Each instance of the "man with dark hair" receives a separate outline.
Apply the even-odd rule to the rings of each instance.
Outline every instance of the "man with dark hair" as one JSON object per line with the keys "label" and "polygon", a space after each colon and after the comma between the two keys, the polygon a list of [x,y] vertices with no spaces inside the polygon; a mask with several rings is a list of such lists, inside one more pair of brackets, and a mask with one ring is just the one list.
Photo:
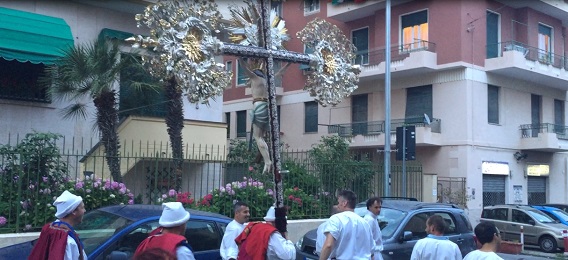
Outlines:
{"label": "man with dark hair", "polygon": [[474,231],[477,239],[483,246],[479,249],[471,252],[467,254],[464,258],[464,260],[504,260],[500,256],[494,253],[498,251],[501,241],[499,230],[496,227],[493,222],[481,222],[475,227]]}
{"label": "man with dark hair", "polygon": [[368,199],[366,203],[367,209],[364,219],[369,225],[371,229],[372,233],[372,237],[375,242],[375,246],[373,248],[372,253],[374,257],[374,260],[383,260],[381,253],[383,249],[382,235],[380,228],[378,224],[378,216],[380,213],[382,205],[382,199],[379,197],[373,197]]}
{"label": "man with dark hair", "polygon": [[338,202],[337,209],[341,212],[330,217],[323,231],[326,237],[324,244],[323,244],[319,260],[334,259],[341,260],[372,259],[372,251],[375,244],[371,234],[371,230],[367,222],[361,217],[354,213],[354,209],[356,205],[357,197],[352,191],[344,190],[338,193]]}
{"label": "man with dark hair", "polygon": [[419,240],[415,245],[412,252],[411,260],[435,260],[461,260],[462,256],[458,246],[454,242],[450,241],[448,237],[444,235],[446,227],[445,220],[439,215],[432,215],[427,219],[425,232],[429,233],[427,237]]}
{"label": "man with dark hair", "polygon": [[247,204],[239,201],[233,205],[234,215],[234,220],[229,223],[226,228],[220,248],[220,255],[223,260],[237,259],[239,248],[235,242],[235,238],[240,235],[244,228],[244,223],[248,222],[250,216],[250,212],[249,208]]}

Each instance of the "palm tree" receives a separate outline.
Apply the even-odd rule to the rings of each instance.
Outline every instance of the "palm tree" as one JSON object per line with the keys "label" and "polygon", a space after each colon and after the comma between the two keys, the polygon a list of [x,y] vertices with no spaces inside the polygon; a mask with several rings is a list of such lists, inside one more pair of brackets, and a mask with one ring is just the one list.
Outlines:
{"label": "palm tree", "polygon": [[169,102],[167,104],[167,114],[165,119],[172,149],[172,155],[175,167],[175,180],[174,186],[177,190],[181,184],[181,176],[184,158],[183,151],[182,131],[184,126],[183,106],[182,95],[182,90],[175,78],[172,75],[165,83],[164,88],[166,97]]}
{"label": "palm tree", "polygon": [[122,59],[117,43],[111,43],[97,40],[91,43],[78,45],[64,51],[64,56],[57,61],[56,66],[47,67],[43,81],[49,85],[49,93],[51,97],[72,103],[63,110],[63,118],[86,118],[88,114],[86,100],[92,101],[96,109],[96,126],[100,132],[101,142],[105,149],[105,157],[112,177],[114,181],[122,182],[122,176],[120,171],[119,142],[117,131],[118,122],[117,99],[117,94],[113,86],[119,76],[122,69],[132,63],[128,55],[123,55]]}

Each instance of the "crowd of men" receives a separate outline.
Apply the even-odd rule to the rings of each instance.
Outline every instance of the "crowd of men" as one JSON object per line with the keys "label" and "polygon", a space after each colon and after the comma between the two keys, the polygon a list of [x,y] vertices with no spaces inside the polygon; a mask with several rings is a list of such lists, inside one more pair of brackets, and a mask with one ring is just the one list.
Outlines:
{"label": "crowd of men", "polygon": [[[373,197],[367,200],[367,212],[363,218],[354,212],[357,200],[356,194],[348,190],[338,192],[336,205],[332,208],[332,216],[318,227],[315,251],[320,260],[354,260],[363,259],[382,260],[383,242],[378,220],[382,205],[381,197]],[[275,207],[269,207],[263,222],[249,222],[250,210],[245,202],[236,202],[233,207],[235,217],[227,226],[220,247],[220,255],[223,260],[270,260],[274,259],[291,260],[296,258],[296,249],[293,243],[286,238],[287,233],[280,233],[275,227]],[[44,259],[87,260],[80,238],[72,227],[82,222],[85,208],[81,197],[65,191],[53,202],[57,209],[56,216],[57,220],[43,227],[38,241],[35,245],[29,259]],[[159,227],[151,232],[147,238],[138,246],[133,259],[138,260],[154,259],[177,260],[196,259],[184,235],[190,214],[180,202],[169,202],[162,205],[163,210],[159,222]],[[450,260],[462,259],[461,253],[457,245],[444,236],[445,222],[440,215],[431,215],[426,222],[426,231],[428,236],[418,241],[412,251],[411,260],[433,259]],[[503,260],[496,253],[501,241],[498,229],[491,222],[482,222],[474,228],[476,236],[482,247],[466,255],[464,260],[480,259],[487,260]]]}

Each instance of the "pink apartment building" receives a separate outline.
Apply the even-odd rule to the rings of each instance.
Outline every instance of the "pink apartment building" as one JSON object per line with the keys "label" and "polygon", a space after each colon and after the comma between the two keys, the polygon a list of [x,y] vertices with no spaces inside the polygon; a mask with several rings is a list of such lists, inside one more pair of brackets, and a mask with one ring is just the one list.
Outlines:
{"label": "pink apartment building", "polygon": [[[457,178],[463,179],[469,217],[476,221],[485,205],[509,203],[527,204],[568,202],[568,139],[566,121],[566,94],[568,89],[567,52],[568,1],[558,0],[523,1],[509,0],[493,1],[451,0],[392,0],[390,37],[391,69],[391,130],[405,123],[416,127],[416,158],[425,176],[435,176],[434,180]],[[280,114],[281,141],[295,149],[308,149],[324,135],[339,135],[348,140],[353,151],[367,152],[379,164],[383,163],[383,154],[376,151],[384,149],[385,137],[385,0],[356,3],[349,1],[337,4],[321,0],[285,1],[277,6],[293,39],[285,46],[291,51],[304,52],[304,46],[294,35],[315,17],[324,18],[340,27],[358,48],[356,62],[362,66],[359,87],[351,96],[335,107],[321,107],[303,90],[304,78],[302,67],[294,65],[285,73],[277,90],[277,98]],[[246,81],[236,59],[225,56],[226,67],[235,73],[234,83],[224,92],[223,109],[231,138],[245,137],[251,126],[247,110],[251,109],[251,98],[245,87]],[[424,200],[435,200],[444,187],[442,181],[425,185]],[[394,150],[396,135],[388,133]],[[430,123],[425,123],[426,114]]]}

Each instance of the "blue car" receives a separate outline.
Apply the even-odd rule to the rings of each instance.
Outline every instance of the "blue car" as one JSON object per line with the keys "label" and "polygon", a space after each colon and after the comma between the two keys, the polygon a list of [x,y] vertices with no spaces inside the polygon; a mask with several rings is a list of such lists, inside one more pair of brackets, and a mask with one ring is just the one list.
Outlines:
{"label": "blue car", "polygon": [[568,226],[568,213],[558,208],[549,206],[540,206],[534,205],[530,207],[532,207],[541,211],[551,218],[563,224]]}
{"label": "blue car", "polygon": [[[88,212],[84,217],[82,223],[75,228],[80,236],[89,260],[124,259],[130,259],[141,241],[147,237],[150,232],[159,226],[158,222],[162,209],[160,205],[116,205],[102,208]],[[232,219],[222,215],[194,210],[188,210],[191,214],[187,227],[185,235],[197,260],[212,260],[220,259],[219,249],[226,226]],[[36,241],[29,241],[0,249],[0,259],[27,259]]]}

